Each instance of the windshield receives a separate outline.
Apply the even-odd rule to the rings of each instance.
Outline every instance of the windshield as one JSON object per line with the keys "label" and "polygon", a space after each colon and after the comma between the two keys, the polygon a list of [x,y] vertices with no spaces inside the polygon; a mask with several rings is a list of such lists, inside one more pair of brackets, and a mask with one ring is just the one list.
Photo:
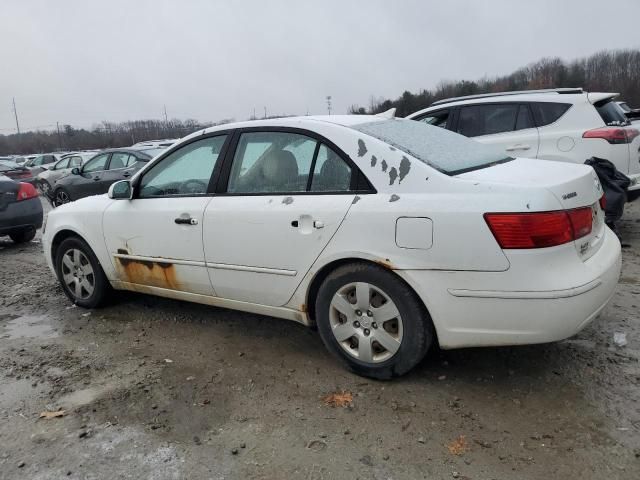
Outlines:
{"label": "windshield", "polygon": [[449,175],[454,175],[508,161],[513,159],[507,156],[502,148],[483,144],[439,127],[432,126],[423,122],[404,119],[385,120],[357,125],[351,128],[378,139],[411,155],[438,170]]}

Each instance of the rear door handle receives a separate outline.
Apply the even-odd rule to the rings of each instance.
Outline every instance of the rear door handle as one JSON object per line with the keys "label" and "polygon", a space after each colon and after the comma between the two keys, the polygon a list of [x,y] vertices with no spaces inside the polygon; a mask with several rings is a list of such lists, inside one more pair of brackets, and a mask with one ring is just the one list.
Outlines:
{"label": "rear door handle", "polygon": [[517,144],[504,149],[507,151],[525,150],[529,150],[531,148],[530,145],[518,144]]}
{"label": "rear door handle", "polygon": [[183,217],[179,217],[174,220],[176,224],[185,225],[196,225],[198,224],[198,220],[194,218],[189,217],[187,218]]}
{"label": "rear door handle", "polygon": [[128,177],[132,174],[129,172],[124,172],[123,175],[124,177]]}
{"label": "rear door handle", "polygon": [[97,176],[93,178],[94,181],[98,181],[100,180],[100,176]]}

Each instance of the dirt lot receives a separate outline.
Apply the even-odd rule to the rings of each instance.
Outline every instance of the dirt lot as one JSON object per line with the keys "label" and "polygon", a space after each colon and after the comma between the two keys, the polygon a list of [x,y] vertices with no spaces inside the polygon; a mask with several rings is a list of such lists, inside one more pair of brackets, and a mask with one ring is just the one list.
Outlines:
{"label": "dirt lot", "polygon": [[[556,344],[522,347],[433,352],[412,374],[392,382],[368,381],[345,372],[326,352],[316,333],[292,322],[133,294],[119,294],[110,307],[89,312],[71,305],[46,267],[38,240],[19,247],[0,239],[0,479],[119,478],[148,479],[356,479],[463,479],[640,478],[640,296],[640,201],[628,208],[621,230],[624,238],[624,269],[616,295],[601,317],[576,337]],[[323,397],[342,390],[354,394],[351,407],[326,406]],[[40,412],[65,409],[63,418],[39,419]],[[613,343],[614,332],[626,332],[628,344],[620,348]]]}

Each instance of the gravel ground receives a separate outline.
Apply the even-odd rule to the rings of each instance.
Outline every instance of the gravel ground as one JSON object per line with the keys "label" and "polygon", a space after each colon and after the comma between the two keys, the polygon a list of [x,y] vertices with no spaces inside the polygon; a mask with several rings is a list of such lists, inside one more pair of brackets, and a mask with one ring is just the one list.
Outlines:
{"label": "gravel ground", "polygon": [[[410,375],[391,382],[370,381],[347,373],[327,354],[316,332],[292,322],[135,294],[119,293],[109,307],[90,312],[69,303],[45,263],[38,240],[20,247],[0,238],[0,479],[95,479],[110,478],[157,479],[421,479],[545,479],[568,478],[595,479],[640,478],[640,334],[638,308],[640,288],[640,201],[628,206],[621,230],[624,240],[624,266],[617,293],[600,318],[573,339],[546,345],[433,352]],[[325,404],[325,397],[334,392],[352,393],[352,403],[342,408]],[[614,332],[625,332],[629,344],[619,348],[613,341]],[[62,418],[39,418],[40,412],[64,410]]]}

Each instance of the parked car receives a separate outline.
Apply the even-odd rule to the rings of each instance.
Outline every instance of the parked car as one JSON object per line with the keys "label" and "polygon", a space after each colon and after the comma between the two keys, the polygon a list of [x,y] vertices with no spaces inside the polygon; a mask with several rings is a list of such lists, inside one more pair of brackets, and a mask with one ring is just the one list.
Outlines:
{"label": "parked car", "polygon": [[64,156],[48,170],[45,170],[37,175],[35,181],[36,187],[47,197],[49,201],[53,202],[53,185],[61,178],[71,173],[71,170],[75,167],[80,167],[87,161],[96,155],[95,153],[72,153]]}
{"label": "parked car", "polygon": [[35,187],[36,179],[37,175],[44,171],[45,171],[52,167],[54,163],[58,161],[62,157],[58,154],[43,154],[37,156],[34,158],[23,163],[23,166],[27,167],[31,174],[31,178],[23,180],[34,185]]}
{"label": "parked car", "polygon": [[629,120],[633,120],[640,119],[640,109],[634,109],[629,106],[626,102],[619,101],[615,103],[617,103],[623,111],[625,115]]}
{"label": "parked car", "polygon": [[148,161],[164,150],[155,148],[147,149],[120,148],[105,150],[89,160],[81,167],[72,167],[71,174],[58,179],[52,187],[52,193],[46,194],[52,201],[53,206],[58,206],[87,196],[107,193],[109,187],[113,182],[131,177],[136,172]]}
{"label": "parked car", "polygon": [[13,160],[17,163],[21,165],[22,165],[26,162],[35,158],[37,156],[35,155],[28,155],[26,156],[19,156],[14,158]]}
{"label": "parked car", "polygon": [[30,241],[35,237],[36,231],[42,226],[43,216],[43,209],[37,191],[33,185],[22,182],[17,182],[2,174],[0,169],[0,237],[8,236],[16,243],[22,243]]}
{"label": "parked car", "polygon": [[69,299],[87,309],[102,304],[111,287],[280,317],[317,327],[327,348],[356,373],[380,379],[404,374],[419,362],[433,343],[446,348],[550,342],[573,335],[595,318],[611,298],[619,276],[621,261],[619,240],[605,225],[601,206],[602,188],[590,166],[507,157],[503,151],[421,122],[372,116],[329,116],[274,119],[217,126],[189,135],[128,179],[114,183],[107,194],[64,205],[50,213],[42,241],[47,261]]}
{"label": "parked car", "polygon": [[523,157],[583,163],[591,157],[603,158],[612,162],[618,170],[632,179],[629,190],[640,190],[640,130],[632,126],[614,100],[619,94],[608,93],[585,92],[581,89],[555,89],[534,91],[509,92],[454,98],[436,102],[430,107],[411,114],[407,117],[451,130],[481,142],[502,147],[507,154]]}
{"label": "parked car", "polygon": [[19,165],[14,162],[10,160],[0,160],[0,175],[3,175],[15,180],[24,181],[30,180],[32,178],[32,174],[29,169],[23,166]]}

